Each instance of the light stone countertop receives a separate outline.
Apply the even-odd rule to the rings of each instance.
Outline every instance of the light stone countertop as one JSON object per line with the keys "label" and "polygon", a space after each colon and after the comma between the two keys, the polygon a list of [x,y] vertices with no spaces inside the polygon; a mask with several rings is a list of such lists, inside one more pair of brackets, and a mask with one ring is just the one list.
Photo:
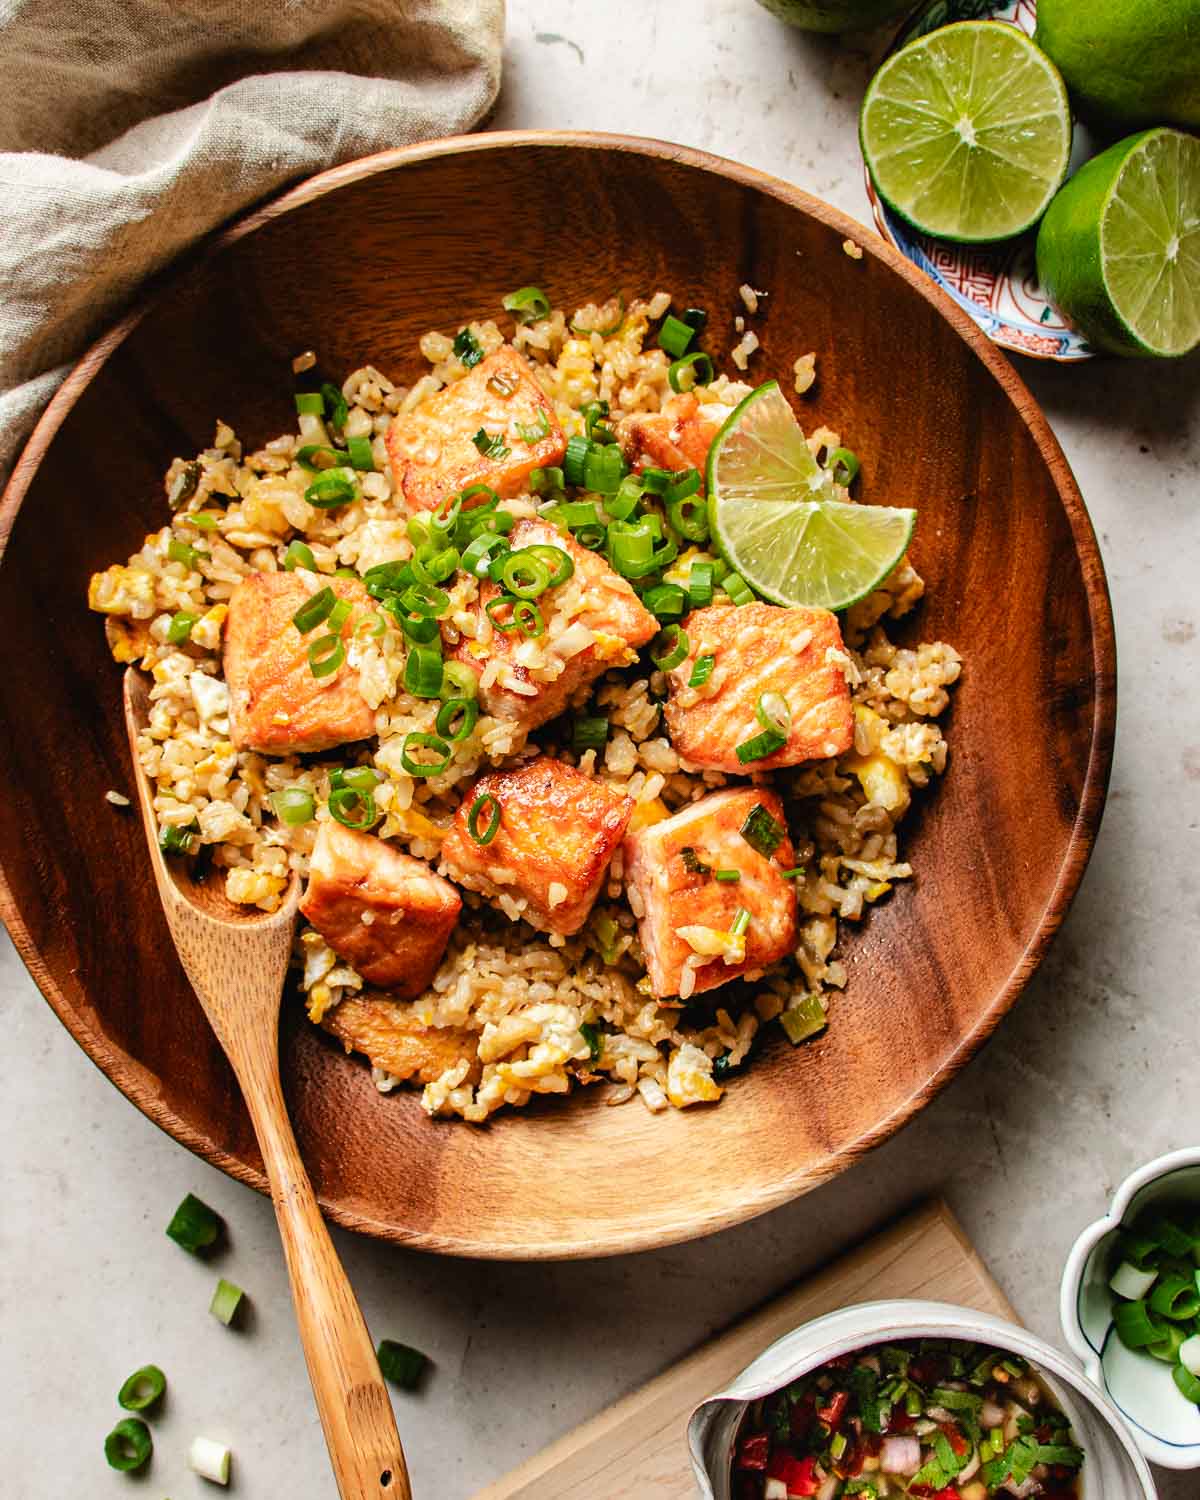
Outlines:
{"label": "light stone countertop", "polygon": [[[1049,959],[995,1039],[919,1120],[841,1179],[770,1216],[702,1242],[632,1258],[557,1266],[477,1264],[422,1256],[335,1233],[375,1336],[394,1336],[429,1351],[438,1366],[424,1394],[395,1400],[418,1495],[459,1500],[671,1362],[705,1336],[929,1192],[942,1191],[1029,1326],[1057,1342],[1057,1278],[1070,1243],[1133,1166],[1198,1137],[1193,1092],[1200,1037],[1194,964],[1200,925],[1200,589],[1199,366],[1169,368],[1105,362],[1065,369],[1020,363],[1071,459],[1099,532],[1115,603],[1121,664],[1119,733],[1108,812],[1081,894]],[[3,1495],[19,1500],[75,1495],[179,1500],[216,1492],[184,1469],[187,1442],[201,1432],[234,1447],[236,1495],[325,1500],[333,1491],[292,1317],[269,1204],[189,1155],[131,1108],[88,1061],[42,1001],[5,939],[0,939],[0,1014],[5,1042],[0,1220],[0,1373],[5,1397]],[[789,32],[748,0],[511,0],[505,83],[494,126],[593,128],[673,138],[773,172],[866,219],[854,120],[878,37],[846,47]],[[122,1378],[149,1359],[162,1365],[172,1382],[150,1477],[137,1485],[106,1468],[101,1450]],[[189,1189],[214,1205],[230,1223],[232,1246],[215,1269],[185,1257],[161,1233],[172,1208]],[[205,1311],[216,1269],[247,1287],[254,1303],[250,1328],[231,1335]],[[1161,1500],[1196,1495],[1197,1477],[1162,1475]]]}

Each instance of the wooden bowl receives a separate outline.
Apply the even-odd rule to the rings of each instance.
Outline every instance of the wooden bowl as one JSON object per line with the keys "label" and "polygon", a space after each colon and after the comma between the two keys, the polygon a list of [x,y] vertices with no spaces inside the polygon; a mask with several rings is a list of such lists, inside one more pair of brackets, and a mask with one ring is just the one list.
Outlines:
{"label": "wooden bowl", "polygon": [[335,372],[367,362],[412,379],[422,332],[499,314],[504,293],[535,281],[560,305],[661,288],[712,313],[706,343],[726,368],[742,282],[765,289],[751,378],[789,380],[795,357],[816,350],[818,385],[800,405],[806,425],[831,424],[862,457],[865,498],[921,508],[913,554],[929,592],[907,634],[954,642],[966,660],[949,718],[950,770],[905,832],[916,873],[844,943],[850,977],[826,1035],[796,1051],[775,1036],[718,1106],[653,1117],[638,1104],[604,1109],[582,1093],[472,1126],[428,1120],[413,1093],[377,1094],[369,1075],[285,1004],[282,1059],[299,1140],[324,1206],[339,1224],[434,1251],[515,1259],[618,1253],[695,1237],[765,1211],[841,1172],[925,1105],[992,1031],[1040,960],[1081,878],[1103,806],[1116,711],[1113,630],[1103,571],[1089,519],[1062,453],[1024,385],[964,315],[899,256],[859,225],[781,181],[678,146],[583,134],[488,134],[383,154],[321,175],[236,225],[183,267],[83,358],[45,414],[8,489],[0,519],[3,556],[0,774],[7,794],[0,834],[0,911],[45,997],[90,1056],[137,1106],[189,1148],[261,1190],[261,1165],[235,1082],[180,971],[164,925],[137,821],[104,801],[106,788],[131,789],[117,669],[84,599],[89,573],[125,556],[167,518],[160,476],[172,457],[206,445],[219,415],[255,445],[292,423],[290,358],[311,346]]}

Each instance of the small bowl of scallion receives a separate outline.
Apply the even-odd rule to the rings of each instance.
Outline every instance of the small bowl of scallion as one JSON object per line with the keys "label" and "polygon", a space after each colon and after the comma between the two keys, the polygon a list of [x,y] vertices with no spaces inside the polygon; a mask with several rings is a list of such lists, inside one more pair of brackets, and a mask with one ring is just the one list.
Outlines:
{"label": "small bowl of scallion", "polygon": [[1064,1335],[1091,1378],[1124,1414],[1144,1455],[1155,1464],[1174,1469],[1200,1469],[1200,1147],[1190,1147],[1160,1157],[1131,1174],[1119,1187],[1106,1214],[1082,1232],[1069,1255],[1061,1287],[1060,1313]]}

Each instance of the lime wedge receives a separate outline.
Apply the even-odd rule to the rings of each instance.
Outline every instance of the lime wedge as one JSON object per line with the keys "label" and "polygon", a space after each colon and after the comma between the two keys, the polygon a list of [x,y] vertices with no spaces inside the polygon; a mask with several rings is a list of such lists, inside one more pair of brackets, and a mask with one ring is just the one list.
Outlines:
{"label": "lime wedge", "polygon": [[989,242],[1016,236],[1037,222],[1065,177],[1070,154],[1072,127],[1066,87],[1054,64],[1017,27],[993,21],[967,21],[948,25],[916,39],[885,61],[870,83],[860,117],[860,139],[865,161],[878,193],[893,209],[923,233],[960,242]]}
{"label": "lime wedge", "polygon": [[1081,167],[1051,203],[1037,238],[1037,268],[1041,285],[1065,315],[1094,346],[1113,353],[1138,356],[1180,356],[1200,345],[1200,140],[1176,130],[1159,127],[1122,140]]}
{"label": "lime wedge", "polygon": [[707,471],[708,508],[711,530],[723,557],[758,594],[778,604],[844,609],[872,591],[897,566],[910,542],[916,511],[835,501],[830,477],[815,461],[789,403],[774,380],[757,388],[731,413],[710,447]]}

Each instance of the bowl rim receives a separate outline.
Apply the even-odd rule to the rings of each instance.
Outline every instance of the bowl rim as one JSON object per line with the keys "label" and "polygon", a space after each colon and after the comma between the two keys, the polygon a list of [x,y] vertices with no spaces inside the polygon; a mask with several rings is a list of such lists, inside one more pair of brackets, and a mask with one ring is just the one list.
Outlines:
{"label": "bowl rim", "polygon": [[[683,165],[767,195],[832,229],[898,275],[949,324],[1010,398],[1045,463],[1066,516],[1080,569],[1091,635],[1094,694],[1090,746],[1077,812],[1055,882],[1024,952],[956,1047],[913,1094],[841,1151],[845,1167],[888,1139],[933,1099],[979,1050],[1024,989],[1066,916],[1091,855],[1104,807],[1114,746],[1117,689],[1115,631],[1106,575],[1094,529],[1071,468],[1039,405],[1011,364],[958,306],[891,245],[845,213],[772,174],[688,146],[626,134],[565,130],[506,130],[430,140],[365,156],[309,177],[215,231],[145,282],[134,305],[81,356],[38,420],[0,497],[0,563],[18,513],[43,458],[68,414],[100,368],[157,303],[195,270],[259,228],[338,189],[378,174],[445,157],[524,147],[623,153]],[[263,1194],[270,1193],[264,1173],[226,1151],[164,1103],[139,1063],[104,1037],[98,1025],[74,1009],[45,966],[0,864],[0,917],[38,988],[71,1035],[113,1084],[154,1123],[197,1155]],[[654,1220],[599,1241],[566,1236],[523,1247],[519,1259],[585,1258],[659,1248],[726,1229],[782,1205],[833,1175],[800,1163],[761,1189],[701,1219]],[[321,1198],[325,1215],[343,1227],[417,1249],[478,1258],[515,1259],[508,1242],[406,1229],[347,1203]]]}
{"label": "bowl rim", "polygon": [[735,1393],[745,1374],[777,1346],[803,1332],[815,1338],[816,1346],[791,1360],[770,1386],[774,1390],[834,1357],[877,1344],[917,1337],[948,1337],[995,1344],[1028,1359],[1041,1372],[1068,1389],[1071,1396],[1100,1414],[1118,1441],[1142,1485],[1144,1500],[1156,1500],[1156,1486],[1128,1421],[1104,1390],[1082,1375],[1058,1349],[1021,1325],[962,1305],[924,1299],[878,1299],[834,1309],[784,1335],[758,1354],[725,1391],[709,1397],[695,1409],[688,1421],[688,1452],[698,1473],[705,1469],[698,1441],[698,1419],[705,1408],[716,1402],[741,1402],[749,1398]]}
{"label": "bowl rim", "polygon": [[1146,1187],[1182,1168],[1200,1166],[1200,1146],[1181,1148],[1158,1157],[1133,1170],[1115,1189],[1106,1212],[1086,1227],[1076,1239],[1067,1257],[1060,1284],[1059,1315],[1063,1336],[1088,1377],[1121,1412],[1132,1432],[1135,1441],[1147,1459],[1164,1468],[1187,1471],[1200,1468],[1200,1442],[1179,1445],[1152,1433],[1124,1411],[1108,1389],[1102,1363],[1103,1347],[1097,1351],[1082,1328],[1078,1307],[1086,1269],[1093,1252],[1108,1235],[1119,1229],[1134,1199]]}

